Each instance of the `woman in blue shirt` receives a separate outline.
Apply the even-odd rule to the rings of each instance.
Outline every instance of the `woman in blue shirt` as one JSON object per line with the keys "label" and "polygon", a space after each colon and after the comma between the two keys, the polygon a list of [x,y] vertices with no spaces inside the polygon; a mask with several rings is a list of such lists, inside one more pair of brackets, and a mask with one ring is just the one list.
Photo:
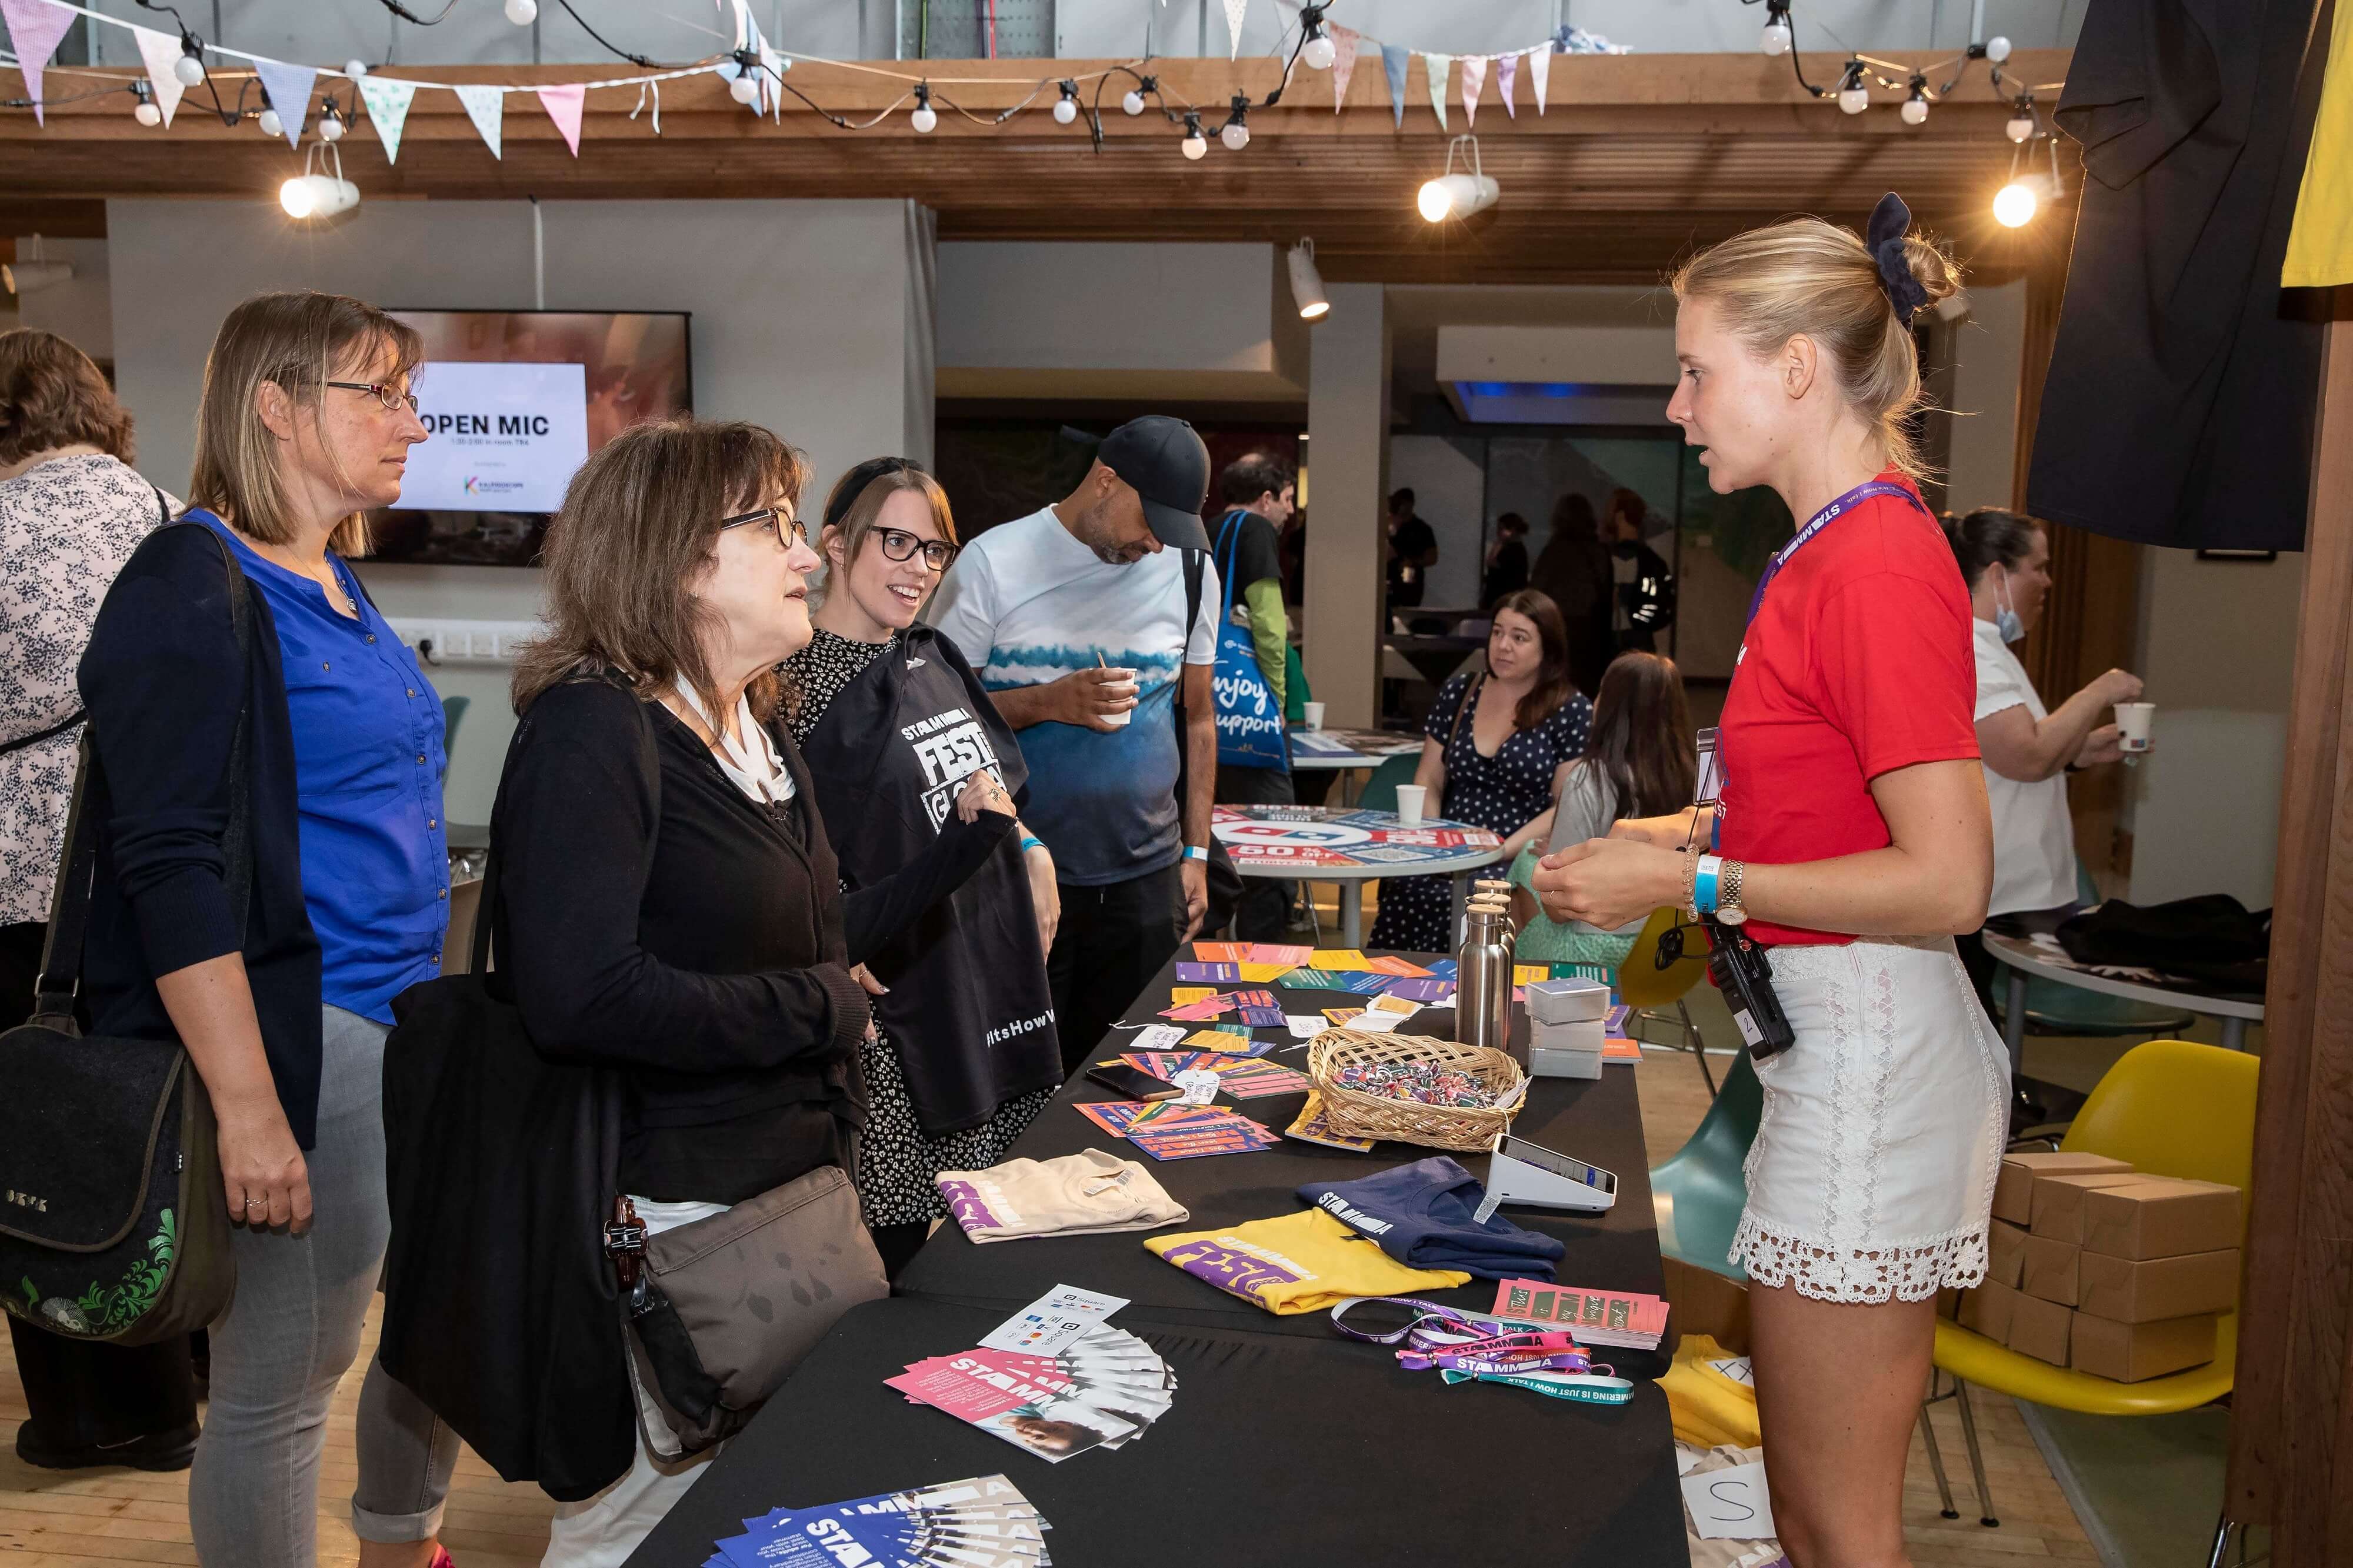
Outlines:
{"label": "woman in blue shirt", "polygon": [[[442,717],[438,698],[345,564],[366,545],[364,512],[397,500],[407,448],[427,437],[406,386],[422,352],[416,332],[370,306],[334,295],[285,293],[248,300],[226,319],[206,365],[188,523],[159,531],[132,557],[102,605],[79,678],[100,756],[91,817],[103,825],[85,969],[98,1032],[181,1039],[213,1100],[237,1279],[233,1306],[213,1328],[211,1404],[190,1479],[190,1522],[200,1563],[306,1568],[316,1559],[316,1490],[331,1396],[354,1357],[388,1236],[380,1073],[395,995],[438,971],[449,889],[440,795]],[[414,1398],[373,1366],[360,1403],[353,1521],[368,1568],[446,1563],[434,1538],[457,1443]],[[248,861],[241,887],[228,874],[229,815],[242,794]],[[229,759],[241,714],[250,753],[234,795]],[[224,549],[243,577],[244,647]]]}

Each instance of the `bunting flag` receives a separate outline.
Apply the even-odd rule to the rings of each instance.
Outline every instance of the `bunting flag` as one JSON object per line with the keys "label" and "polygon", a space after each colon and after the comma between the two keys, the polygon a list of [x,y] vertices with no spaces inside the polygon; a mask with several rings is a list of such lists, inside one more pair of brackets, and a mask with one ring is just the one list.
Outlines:
{"label": "bunting flag", "polygon": [[1425,52],[1424,57],[1430,102],[1442,132],[1450,130],[1445,95],[1452,56]]}
{"label": "bunting flag", "polygon": [[1401,131],[1409,52],[1400,47],[1383,44],[1381,47],[1384,68],[1388,85],[1395,125]]}
{"label": "bunting flag", "polygon": [[573,155],[577,158],[586,87],[580,84],[564,84],[535,89],[536,94],[549,116],[563,135]]}
{"label": "bunting flag", "polygon": [[78,18],[75,13],[39,0],[0,0],[0,19],[5,20],[8,35],[38,124],[45,126],[42,73],[61,39]]}
{"label": "bunting flag", "polygon": [[1542,47],[1531,52],[1528,57],[1535,101],[1540,117],[1545,113],[1549,66],[1553,51],[1548,47]]}
{"label": "bunting flag", "polygon": [[1484,80],[1489,61],[1488,56],[1464,57],[1461,61],[1461,100],[1466,114],[1466,131],[1475,130],[1475,113],[1478,100]]}
{"label": "bunting flag", "polygon": [[385,150],[388,163],[396,163],[406,119],[417,87],[414,82],[383,78],[372,73],[355,82],[361,97]]}
{"label": "bunting flag", "polygon": [[1519,58],[1518,55],[1506,55],[1497,59],[1497,81],[1500,98],[1508,116],[1515,120],[1515,106],[1514,100],[1514,89]]}
{"label": "bunting flag", "polygon": [[1238,57],[1240,39],[1249,0],[1224,0],[1224,12],[1229,34],[1229,59]]}
{"label": "bunting flag", "polygon": [[185,89],[174,71],[183,51],[177,39],[152,29],[133,26],[134,37],[164,126],[169,129]]}
{"label": "bunting flag", "polygon": [[281,120],[282,131],[291,147],[299,148],[301,135],[308,118],[311,96],[318,73],[315,68],[272,60],[257,59],[252,63],[271,105]]}
{"label": "bunting flag", "polygon": [[472,122],[495,158],[502,159],[501,140],[504,89],[497,86],[476,84],[461,84],[453,89]]}
{"label": "bunting flag", "polygon": [[1335,115],[1344,102],[1356,60],[1360,35],[1344,26],[1330,24],[1326,29],[1335,48],[1332,73],[1335,91],[1334,105]]}

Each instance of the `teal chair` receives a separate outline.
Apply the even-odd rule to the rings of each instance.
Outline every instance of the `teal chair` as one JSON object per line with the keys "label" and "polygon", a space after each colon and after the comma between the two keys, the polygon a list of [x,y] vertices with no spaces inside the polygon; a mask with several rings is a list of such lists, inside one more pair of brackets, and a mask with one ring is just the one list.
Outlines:
{"label": "teal chair", "polygon": [[1649,1173],[1662,1255],[1745,1284],[1748,1279],[1742,1266],[1728,1257],[1746,1198],[1744,1163],[1761,1120],[1762,1093],[1749,1056],[1745,1050],[1736,1052],[1704,1120],[1681,1150]]}
{"label": "teal chair", "polygon": [[444,778],[446,782],[447,758],[454,752],[454,741],[463,717],[470,704],[470,699],[461,695],[442,698],[445,718],[445,753]]}
{"label": "teal chair", "polygon": [[[2184,1011],[2087,991],[2038,976],[2027,977],[2024,1030],[2033,1035],[2104,1038],[2143,1036],[2152,1039],[2182,1036],[2196,1021],[2196,1015]],[[2004,1025],[2009,992],[2009,971],[1997,967],[1989,1009],[1998,1028]],[[2079,862],[2077,872],[2078,901],[2088,907],[2101,901],[2095,886]]]}
{"label": "teal chair", "polygon": [[[1356,809],[1392,813],[1397,809],[1397,789],[1400,784],[1412,784],[1419,760],[1419,752],[1392,756],[1385,760],[1370,774],[1356,804]],[[1425,807],[1429,815],[1437,816],[1439,802],[1430,801]]]}

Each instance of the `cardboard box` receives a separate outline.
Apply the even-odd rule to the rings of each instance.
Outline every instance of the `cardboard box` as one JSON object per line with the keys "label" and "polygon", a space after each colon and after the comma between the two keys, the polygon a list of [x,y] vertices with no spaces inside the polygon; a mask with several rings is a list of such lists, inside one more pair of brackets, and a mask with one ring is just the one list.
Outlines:
{"label": "cardboard box", "polygon": [[2130,1324],[2230,1310],[2234,1305],[2242,1260],[2236,1248],[2138,1261],[2086,1252],[2080,1257],[2078,1308],[2103,1318]]}
{"label": "cardboard box", "polygon": [[2032,1189],[2031,1234],[2081,1245],[2084,1235],[2084,1200],[2090,1192],[2119,1184],[2147,1180],[2128,1169],[2118,1172],[2090,1173],[2037,1176]]}
{"label": "cardboard box", "polygon": [[2020,1292],[2006,1286],[1989,1282],[1965,1292],[1960,1298],[1958,1320],[1961,1326],[1997,1342],[2007,1343]]}
{"label": "cardboard box", "polygon": [[2021,1287],[2023,1258],[2023,1245],[2028,1234],[2023,1226],[1997,1219],[1991,1225],[1989,1237],[1989,1279],[2015,1289]]}
{"label": "cardboard box", "polygon": [[2087,1196],[2083,1210],[2085,1247],[2107,1256],[2139,1260],[2231,1249],[2240,1245],[2242,1224],[2241,1193],[2237,1187],[2200,1182],[2144,1176],[2095,1205]]}
{"label": "cardboard box", "polygon": [[1992,1207],[1993,1216],[2024,1227],[2031,1223],[2031,1193],[2038,1174],[2084,1173],[2130,1169],[2126,1163],[2096,1154],[2061,1152],[2008,1154],[2001,1161]]}
{"label": "cardboard box", "polygon": [[2020,1353],[2060,1366],[2068,1365],[2072,1322],[2078,1315],[2069,1307],[2015,1292],[2006,1343]]}
{"label": "cardboard box", "polygon": [[2217,1350],[2217,1320],[2211,1312],[2130,1325],[2079,1312],[2074,1315],[2070,1352],[2071,1364],[2078,1371],[2124,1383],[2137,1382],[2211,1363]]}
{"label": "cardboard box", "polygon": [[2078,1262],[2083,1251],[2077,1244],[2030,1234],[2024,1238],[2021,1289],[2026,1294],[2043,1300],[2077,1307],[2079,1283]]}

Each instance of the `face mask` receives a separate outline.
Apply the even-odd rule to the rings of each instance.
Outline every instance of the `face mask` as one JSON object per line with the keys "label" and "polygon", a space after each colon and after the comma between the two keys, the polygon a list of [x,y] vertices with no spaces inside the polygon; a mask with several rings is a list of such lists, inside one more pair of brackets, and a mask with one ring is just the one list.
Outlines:
{"label": "face mask", "polygon": [[2006,567],[1999,584],[2000,599],[1998,603],[1996,624],[1998,634],[2004,644],[2015,644],[2027,635],[2022,620],[2010,603],[2009,574]]}

